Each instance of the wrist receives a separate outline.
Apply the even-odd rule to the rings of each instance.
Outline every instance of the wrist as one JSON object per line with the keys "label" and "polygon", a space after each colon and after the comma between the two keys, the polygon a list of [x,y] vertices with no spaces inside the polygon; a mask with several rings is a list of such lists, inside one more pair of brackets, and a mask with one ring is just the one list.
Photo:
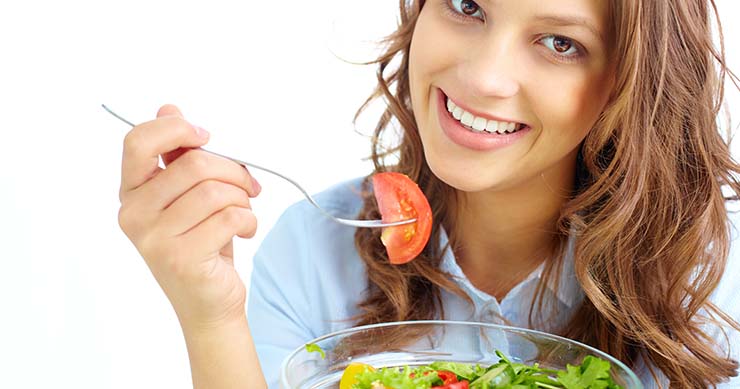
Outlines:
{"label": "wrist", "polygon": [[267,388],[247,322],[245,315],[240,318],[221,321],[194,322],[182,323],[183,331],[190,361],[193,383],[195,389],[203,388],[213,389],[228,388]]}
{"label": "wrist", "polygon": [[236,314],[218,318],[182,318],[178,316],[182,330],[185,336],[207,336],[221,333],[240,332],[248,329],[248,324],[246,315],[243,311],[241,314]]}

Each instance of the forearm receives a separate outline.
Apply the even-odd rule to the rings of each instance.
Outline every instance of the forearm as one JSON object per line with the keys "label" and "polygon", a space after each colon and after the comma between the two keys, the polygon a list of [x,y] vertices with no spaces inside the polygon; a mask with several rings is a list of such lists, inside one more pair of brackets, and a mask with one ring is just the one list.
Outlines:
{"label": "forearm", "polygon": [[209,328],[190,328],[183,324],[183,331],[185,336],[191,368],[194,389],[204,388],[213,389],[235,389],[239,388],[252,389],[267,388],[248,326],[246,316],[243,320]]}

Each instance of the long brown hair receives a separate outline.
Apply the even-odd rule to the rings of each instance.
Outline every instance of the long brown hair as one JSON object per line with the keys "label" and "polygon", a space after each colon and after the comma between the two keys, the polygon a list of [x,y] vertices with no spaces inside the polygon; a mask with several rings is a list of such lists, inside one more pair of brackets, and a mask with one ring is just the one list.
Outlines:
{"label": "long brown hair", "polygon": [[[714,0],[616,1],[610,2],[616,77],[615,88],[608,105],[580,147],[576,186],[558,221],[560,244],[568,234],[576,234],[574,266],[586,298],[571,320],[559,333],[594,346],[633,366],[639,356],[658,367],[671,380],[671,387],[697,388],[711,386],[737,374],[738,363],[719,353],[701,326],[709,321],[718,325],[724,321],[740,331],[740,325],[707,301],[724,272],[730,241],[723,185],[740,194],[740,183],[734,178],[740,168],[733,160],[716,121],[722,105],[725,74],[735,77],[725,66],[723,41],[720,28],[720,50],[713,46],[710,15],[719,20]],[[435,221],[430,242],[418,258],[402,266],[390,265],[376,229],[358,229],[354,241],[368,269],[370,287],[357,324],[443,318],[442,289],[470,299],[439,267],[445,247],[439,247],[440,226],[454,226],[456,191],[436,178],[426,163],[409,99],[408,56],[413,31],[424,0],[400,0],[400,22],[397,30],[383,40],[387,48],[376,61],[378,86],[357,112],[355,119],[377,98],[385,99],[387,106],[375,128],[372,155],[376,172],[391,170],[404,173],[417,182],[430,201]],[[395,120],[401,126],[402,138],[397,146],[387,150],[380,140]],[[362,214],[375,219],[380,215],[372,194],[366,194]],[[560,261],[548,261],[540,287],[557,272],[552,270]],[[458,238],[454,229],[447,231],[453,249]],[[385,161],[390,154],[398,158],[392,165]]]}

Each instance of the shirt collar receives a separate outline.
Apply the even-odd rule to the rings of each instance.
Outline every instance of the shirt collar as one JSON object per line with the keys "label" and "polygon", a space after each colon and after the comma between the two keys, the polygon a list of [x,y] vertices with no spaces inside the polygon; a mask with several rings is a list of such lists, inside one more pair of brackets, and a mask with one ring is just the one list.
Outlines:
{"label": "shirt collar", "polygon": [[[572,231],[568,238],[565,254],[562,261],[560,275],[557,280],[558,284],[557,290],[555,287],[555,278],[550,278],[547,283],[547,288],[552,292],[557,291],[556,295],[559,301],[570,308],[580,303],[583,298],[583,291],[576,277],[574,263],[575,235]],[[456,260],[451,248],[447,247],[443,255],[441,266],[441,270],[449,273],[458,284],[471,293],[473,298],[482,301],[488,301],[496,298],[475,287],[465,275]],[[543,262],[519,284],[511,289],[513,291],[523,284],[539,280],[542,276],[545,264]],[[440,247],[444,247],[449,243],[448,236],[445,229],[440,226]]]}

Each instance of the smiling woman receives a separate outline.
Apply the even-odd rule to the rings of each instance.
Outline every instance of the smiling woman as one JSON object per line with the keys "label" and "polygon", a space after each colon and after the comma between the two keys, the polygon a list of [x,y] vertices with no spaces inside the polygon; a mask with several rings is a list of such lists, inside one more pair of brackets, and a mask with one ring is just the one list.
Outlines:
{"label": "smiling woman", "polygon": [[[734,291],[740,269],[740,236],[730,225],[740,220],[729,211],[740,191],[740,166],[733,161],[716,123],[727,69],[722,51],[713,46],[710,19],[716,8],[703,0],[637,2],[590,0],[429,0],[401,0],[399,28],[385,40],[385,50],[376,61],[378,85],[358,115],[376,98],[387,104],[372,137],[373,174],[340,184],[315,198],[338,217],[376,219],[392,208],[418,217],[420,225],[384,233],[377,229],[351,229],[324,218],[305,201],[287,209],[256,253],[245,321],[246,289],[233,267],[232,237],[253,237],[257,223],[248,198],[260,195],[260,187],[242,167],[195,149],[208,141],[208,133],[186,122],[176,107],[163,106],[156,120],[136,126],[125,139],[120,220],[175,308],[186,338],[195,387],[275,387],[280,364],[291,351],[318,336],[357,325],[421,319],[442,319],[501,323],[563,335],[605,351],[633,368],[647,387],[697,388],[737,384],[740,305]],[[421,196],[381,196],[387,182],[372,179],[379,172],[412,179],[428,200],[431,209],[419,208]],[[389,246],[405,241],[414,248],[397,257]],[[384,144],[393,128],[402,130],[398,144]],[[391,341],[400,335],[389,329],[382,335]],[[157,167],[158,155],[168,164],[165,170]]]}
{"label": "smiling woman", "polygon": [[[739,190],[733,174],[739,172],[715,124],[725,72],[724,57],[712,46],[709,19],[715,5],[699,1],[673,1],[642,3],[611,1],[504,2],[500,1],[436,0],[402,6],[403,25],[389,39],[389,51],[377,61],[383,70],[396,55],[405,59],[397,72],[384,71],[384,84],[375,92],[390,101],[387,117],[396,117],[407,131],[399,147],[400,163],[394,168],[416,179],[429,197],[437,220],[431,243],[447,235],[456,261],[469,283],[448,282],[443,246],[430,246],[409,275],[389,267],[376,257],[371,231],[357,231],[356,242],[369,269],[370,295],[362,304],[361,323],[451,317],[446,290],[479,307],[493,296],[503,322],[546,329],[595,345],[640,370],[648,387],[658,384],[689,388],[704,387],[736,375],[737,353],[728,358],[727,351],[738,339],[738,304],[728,289],[738,262],[735,245],[729,253],[731,237],[721,186]],[[533,272],[542,276],[529,294],[521,291]],[[526,304],[525,315],[506,313],[506,304]],[[579,283],[583,296],[573,297],[569,283]],[[550,298],[553,293],[573,303],[560,306]],[[364,214],[373,215],[374,203],[365,200]],[[376,135],[380,139],[388,121],[379,122]],[[515,124],[516,131],[501,131],[501,123]],[[382,166],[380,148],[375,161]]]}

